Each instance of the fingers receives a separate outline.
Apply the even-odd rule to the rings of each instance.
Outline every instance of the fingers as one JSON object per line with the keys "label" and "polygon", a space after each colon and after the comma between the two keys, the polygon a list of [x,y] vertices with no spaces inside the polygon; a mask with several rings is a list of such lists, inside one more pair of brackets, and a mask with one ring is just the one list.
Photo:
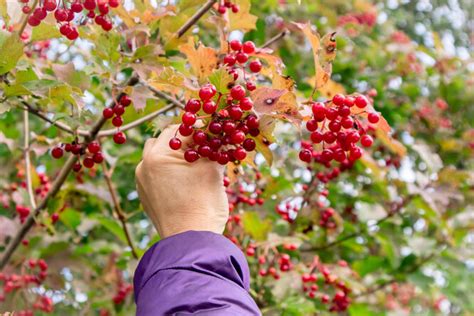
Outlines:
{"label": "fingers", "polygon": [[155,138],[149,138],[145,143],[144,149],[143,152],[143,157],[148,155],[148,153],[152,150],[154,143],[158,140]]}

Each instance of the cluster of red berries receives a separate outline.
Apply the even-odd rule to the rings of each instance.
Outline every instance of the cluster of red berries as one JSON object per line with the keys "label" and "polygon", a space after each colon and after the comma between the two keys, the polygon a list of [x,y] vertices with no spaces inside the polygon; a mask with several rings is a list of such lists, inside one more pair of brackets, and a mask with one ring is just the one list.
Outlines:
{"label": "cluster of red berries", "polygon": [[[186,103],[185,112],[181,118],[182,122],[178,130],[182,136],[192,136],[192,141],[184,153],[185,160],[192,163],[202,157],[224,165],[231,161],[235,162],[244,160],[249,152],[256,148],[255,140],[247,135],[256,137],[259,133],[259,119],[251,112],[253,105],[251,98],[246,96],[246,89],[242,86],[237,84],[232,87],[227,95],[217,92],[215,86],[211,84],[205,84],[199,91],[200,100],[191,99]],[[212,119],[203,122],[203,127],[194,127],[199,118],[196,114],[201,110]],[[169,141],[170,149],[179,150],[182,146],[182,141],[176,136]],[[224,102],[223,108],[219,109],[222,101]]]}
{"label": "cluster of red berries", "polygon": [[[276,280],[280,278],[279,272],[287,272],[293,269],[293,263],[291,262],[291,258],[289,254],[285,253],[275,254],[274,258],[270,261],[263,255],[259,256],[258,261],[259,267],[260,265],[259,271],[259,275],[262,277],[272,276]],[[247,255],[249,255],[249,248],[247,248]],[[275,265],[276,262],[276,267]]]}
{"label": "cluster of red berries", "polygon": [[[122,94],[119,99],[117,103],[112,107],[105,108],[103,111],[103,117],[106,119],[112,119],[112,124],[118,128],[123,125],[123,120],[122,116],[125,112],[126,107],[130,106],[132,102],[131,98],[126,94]],[[126,142],[126,134],[119,130],[114,134],[113,139],[116,144],[122,144]]]}
{"label": "cluster of red berries", "polygon": [[[224,179],[224,186],[226,187],[226,191],[229,203],[229,211],[231,212],[237,208],[239,204],[245,204],[249,206],[263,205],[264,199],[261,197],[264,191],[264,188],[253,187],[247,187],[242,183],[237,183],[231,187],[229,187],[229,180],[226,176]],[[261,175],[258,171],[256,174],[257,180],[260,179]]]}
{"label": "cluster of red berries", "polygon": [[[16,274],[10,274],[0,273],[0,283],[3,283],[3,291],[0,295],[0,302],[5,301],[5,295],[9,294],[21,289],[25,289],[31,286],[37,287],[39,285],[43,283],[47,276],[48,264],[42,259],[37,260],[31,259],[25,263],[25,268],[31,271],[30,273],[20,275]],[[53,312],[53,303],[51,299],[45,296],[39,295],[32,307],[35,310],[40,310],[44,312]],[[15,314],[28,316],[34,314],[33,310],[27,310],[20,311]]]}
{"label": "cluster of red berries", "polygon": [[336,228],[337,225],[333,218],[335,211],[333,208],[326,208],[320,212],[320,219],[319,223],[320,227],[331,229],[332,229]]}
{"label": "cluster of red berries", "polygon": [[124,302],[127,296],[133,291],[133,287],[131,284],[124,282],[120,282],[119,286],[118,287],[117,292],[112,299],[115,305],[118,305]]}
{"label": "cluster of red berries", "polygon": [[[332,303],[328,311],[335,312],[341,312],[346,311],[350,303],[350,299],[348,296],[351,291],[343,281],[340,281],[336,275],[332,274],[328,267],[316,260],[316,266],[313,265],[309,273],[304,273],[301,278],[303,284],[302,287],[303,292],[306,293],[309,298],[314,299],[318,298],[324,304]],[[325,291],[331,291],[332,286],[334,293],[333,299],[326,293],[318,292],[323,286]],[[341,267],[347,268],[348,266],[346,261],[340,260],[338,264]],[[318,269],[322,277],[319,279],[317,274],[313,272],[314,267]]]}
{"label": "cluster of red berries", "polygon": [[[344,96],[340,94],[336,94],[328,104],[332,104],[334,106],[327,106],[323,103],[314,101],[311,105],[312,113],[312,118],[306,124],[306,129],[311,132],[310,139],[313,144],[322,144],[323,150],[315,150],[311,143],[305,142],[306,147],[301,150],[298,157],[303,161],[309,163],[313,161],[317,162],[328,167],[333,160],[343,164],[351,164],[362,157],[363,151],[357,144],[360,143],[364,147],[370,147],[373,143],[373,138],[367,134],[367,129],[372,128],[371,125],[364,127],[359,118],[351,114],[351,107],[356,107],[360,109],[366,108],[368,104],[368,100],[364,95],[352,96]],[[376,124],[380,118],[378,113],[370,112],[367,116],[367,121],[372,124]]]}
{"label": "cluster of red berries", "polygon": [[239,76],[239,70],[243,71],[244,80],[246,81],[246,87],[250,92],[256,88],[255,84],[251,81],[249,81],[246,75],[245,68],[247,66],[251,73],[259,73],[263,66],[259,59],[254,59],[249,62],[250,58],[249,55],[255,53],[256,49],[255,44],[251,41],[247,41],[243,43],[237,40],[233,40],[229,42],[229,47],[230,49],[229,53],[225,55],[223,59],[223,63],[228,67],[229,73],[233,75],[235,81]]}
{"label": "cluster of red berries", "polygon": [[26,206],[20,205],[16,205],[16,211],[19,217],[21,223],[24,223],[27,217],[29,216],[30,212],[30,208]]}
{"label": "cluster of red berries", "polygon": [[[53,148],[51,152],[52,157],[56,159],[62,158],[65,152],[70,152],[75,155],[77,155],[78,159],[73,166],[73,171],[77,172],[81,171],[82,165],[87,168],[93,168],[94,164],[98,164],[102,163],[104,159],[104,155],[101,151],[101,147],[99,143],[95,141],[90,142],[87,146],[80,144],[77,140],[70,143],[64,143],[60,145]],[[83,159],[81,165],[81,156],[85,156]]]}
{"label": "cluster of red berries", "polygon": [[[80,16],[80,22],[76,25],[84,25],[87,21],[89,19],[93,20],[96,24],[101,26],[103,30],[110,31],[113,27],[112,22],[108,16],[110,8],[115,8],[119,6],[119,0],[75,0],[71,2],[60,2],[56,0],[44,0],[40,6],[36,8],[31,12],[32,8],[28,4],[30,0],[18,0],[24,4],[22,10],[24,14],[31,14],[28,18],[28,24],[33,27],[38,26],[47,16],[49,12],[54,12],[54,16],[57,22],[60,26],[59,29],[61,34],[70,40],[78,39],[79,33],[76,26],[72,25],[72,22]],[[88,10],[87,14],[82,14],[83,10]]]}
{"label": "cluster of red berries", "polygon": [[238,13],[239,11],[239,6],[236,4],[228,0],[224,0],[219,2],[217,11],[221,14],[225,14],[227,11],[227,9],[229,9],[234,13]]}
{"label": "cluster of red berries", "polygon": [[280,215],[282,219],[290,223],[294,222],[298,214],[299,208],[299,207],[288,202],[289,203],[279,204],[275,206],[275,211]]}

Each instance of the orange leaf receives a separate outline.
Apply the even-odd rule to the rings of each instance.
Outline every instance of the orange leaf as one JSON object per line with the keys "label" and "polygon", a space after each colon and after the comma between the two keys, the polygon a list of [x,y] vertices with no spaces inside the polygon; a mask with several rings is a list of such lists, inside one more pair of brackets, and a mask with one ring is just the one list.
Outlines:
{"label": "orange leaf", "polygon": [[187,56],[189,62],[194,73],[200,81],[201,81],[211,74],[217,66],[217,60],[218,62],[216,51],[212,48],[206,47],[200,43],[196,46],[193,37],[189,37],[187,43],[179,46],[180,51]]}

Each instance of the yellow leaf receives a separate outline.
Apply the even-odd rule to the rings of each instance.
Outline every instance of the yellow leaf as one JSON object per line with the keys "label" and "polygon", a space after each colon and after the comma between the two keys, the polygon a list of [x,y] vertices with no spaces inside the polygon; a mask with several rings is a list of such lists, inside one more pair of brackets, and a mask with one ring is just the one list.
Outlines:
{"label": "yellow leaf", "polygon": [[254,102],[254,109],[257,114],[262,115],[266,114],[275,118],[286,119],[297,125],[301,122],[302,118],[299,112],[296,97],[293,92],[286,89],[276,89],[265,87],[261,87],[251,92],[251,97]]}
{"label": "yellow leaf", "polygon": [[[344,94],[346,93],[344,86],[330,79],[329,79],[327,83],[322,87],[318,90],[321,95],[327,99],[331,99],[334,95],[339,93]],[[316,81],[315,77],[314,76],[308,80],[310,85],[313,86]]]}
{"label": "yellow leaf", "polygon": [[216,52],[213,48],[207,47],[199,43],[196,48],[193,37],[189,37],[187,43],[179,46],[180,51],[185,54],[189,62],[194,73],[200,81],[201,81],[209,76],[217,66],[218,61]]}
{"label": "yellow leaf", "polygon": [[119,6],[118,8],[113,9],[114,13],[120,17],[120,18],[128,28],[131,28],[135,26],[136,24],[133,18],[129,13],[129,12],[125,10],[123,6]]}
{"label": "yellow leaf", "polygon": [[256,151],[262,154],[264,157],[269,166],[271,166],[273,162],[273,154],[271,150],[269,148],[270,142],[261,134],[256,137],[254,137],[254,139],[256,143]]}
{"label": "yellow leaf", "polygon": [[397,154],[402,157],[406,155],[406,149],[404,145],[398,141],[389,136],[389,134],[380,129],[376,129],[376,138],[382,142],[389,150]]}
{"label": "yellow leaf", "polygon": [[234,2],[239,6],[239,12],[235,13],[229,13],[229,31],[239,30],[244,32],[255,29],[256,27],[257,16],[250,14],[250,10],[251,4],[250,0],[238,0]]}
{"label": "yellow leaf", "polygon": [[182,88],[185,78],[181,73],[177,72],[174,68],[170,67],[166,67],[157,75],[159,76],[153,75],[148,82],[151,86],[161,91],[170,92],[168,93],[176,94],[180,92]]}
{"label": "yellow leaf", "polygon": [[332,70],[332,62],[336,55],[336,48],[335,33],[325,35],[321,41],[319,34],[312,29],[312,26],[309,22],[304,24],[300,23],[294,23],[304,34],[310,43],[313,51],[313,56],[315,67],[315,78],[314,85],[315,89],[319,89],[327,83],[330,78]]}

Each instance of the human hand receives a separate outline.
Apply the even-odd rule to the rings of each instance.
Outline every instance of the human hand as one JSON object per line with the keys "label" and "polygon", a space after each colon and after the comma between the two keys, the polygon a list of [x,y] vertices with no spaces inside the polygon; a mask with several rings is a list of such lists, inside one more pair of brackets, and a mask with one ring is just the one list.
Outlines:
{"label": "human hand", "polygon": [[[136,168],[136,180],[139,197],[146,213],[151,219],[161,238],[165,238],[179,233],[191,230],[200,231],[209,231],[220,234],[223,232],[229,215],[229,206],[223,183],[223,175],[224,167],[206,159],[201,159],[191,163],[186,162],[183,157],[183,149],[173,150],[168,146],[169,141],[175,134],[178,126],[174,125],[165,129],[158,138],[147,139],[143,153],[143,158]],[[183,144],[182,148],[186,148],[190,138],[181,138]]]}

